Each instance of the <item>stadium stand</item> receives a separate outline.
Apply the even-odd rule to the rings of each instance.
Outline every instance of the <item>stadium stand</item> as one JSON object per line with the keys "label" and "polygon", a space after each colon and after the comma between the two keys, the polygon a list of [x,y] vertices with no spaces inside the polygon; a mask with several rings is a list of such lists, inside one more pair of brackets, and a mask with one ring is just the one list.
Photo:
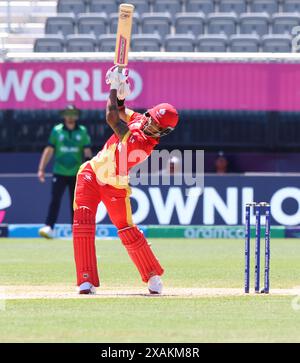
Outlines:
{"label": "stadium stand", "polygon": [[262,38],[262,48],[264,52],[290,52],[291,50],[291,36],[287,34],[285,35],[281,35],[271,34],[269,35],[264,35]]}
{"label": "stadium stand", "polygon": [[281,14],[277,13],[279,14],[274,14],[272,18],[273,28],[273,33],[276,34],[291,34],[292,30],[292,28],[299,25],[300,23],[300,14],[294,13],[283,13]]}
{"label": "stadium stand", "polygon": [[205,35],[199,36],[198,41],[198,47],[197,47],[200,52],[226,52],[227,48],[228,40],[226,35],[218,34],[214,35],[209,34]]}
{"label": "stadium stand", "polygon": [[58,0],[57,9],[58,13],[72,13],[76,15],[77,15],[80,13],[85,13],[86,11],[86,4],[84,0],[60,0],[59,2]]}
{"label": "stadium stand", "polygon": [[100,36],[99,37],[99,51],[106,52],[114,52],[115,48],[116,40],[116,35],[110,34],[105,34]]}
{"label": "stadium stand", "polygon": [[66,50],[69,52],[92,52],[97,51],[97,40],[95,35],[91,34],[87,35],[68,35],[66,39]]}
{"label": "stadium stand", "polygon": [[297,0],[284,0],[283,5],[283,12],[300,12],[300,2]]}
{"label": "stadium stand", "polygon": [[90,12],[94,12],[98,13],[100,12],[104,12],[107,14],[109,14],[114,13],[118,11],[118,3],[110,0],[91,0],[90,3]]}
{"label": "stadium stand", "polygon": [[230,51],[233,52],[257,52],[259,48],[260,43],[260,39],[258,35],[252,34],[248,34],[246,35],[232,35],[230,38]]}
{"label": "stadium stand", "polygon": [[180,13],[182,10],[182,5],[180,1],[176,0],[161,0],[154,2],[153,11],[156,12],[168,12],[172,17],[173,18],[175,17],[176,13]]}
{"label": "stadium stand", "polygon": [[222,34],[231,35],[236,33],[237,16],[236,14],[232,12],[233,13],[219,13],[209,14],[207,20],[208,24],[208,28],[207,29],[209,34]]}
{"label": "stadium stand", "polygon": [[186,52],[190,52],[194,51],[195,37],[194,35],[190,34],[178,34],[176,35],[168,35],[165,39],[165,50],[169,52],[179,52],[183,51]]}
{"label": "stadium stand", "polygon": [[252,13],[246,14],[245,13],[240,15],[240,33],[243,34],[257,34],[261,36],[269,33],[269,15],[266,13]]}
{"label": "stadium stand", "polygon": [[170,14],[166,12],[167,13],[147,13],[143,14],[141,19],[142,27],[142,31],[143,33],[154,34],[152,33],[157,34],[161,36],[163,39],[166,35],[170,34],[171,26],[171,16]]}
{"label": "stadium stand", "polygon": [[[173,52],[170,56],[175,58],[179,52],[291,52],[292,39],[291,34],[293,27],[300,25],[300,0],[131,0],[136,6],[131,47],[133,51],[164,51]],[[113,52],[115,47],[115,35],[119,0],[60,0],[56,1],[40,0],[29,1],[21,0],[17,2],[10,1],[11,11],[8,23],[7,10],[8,1],[0,1],[0,29],[3,48],[16,52],[32,51],[45,53],[56,52]],[[182,120],[177,131],[161,142],[163,146],[178,147],[195,147],[200,145],[209,150],[223,148],[242,150],[272,150],[276,147],[285,150],[299,149],[299,112],[260,111],[180,110]],[[0,150],[31,151],[41,150],[47,141],[51,128],[59,118],[58,110],[23,110],[5,109],[0,112]],[[81,118],[86,125],[92,137],[93,146],[96,150],[111,133],[109,127],[103,122],[106,114],[102,110],[83,110]]]}
{"label": "stadium stand", "polygon": [[56,15],[57,7],[57,1],[33,0],[29,1],[23,0],[17,1],[0,1],[0,36],[2,47],[4,50],[12,52],[25,52],[32,51],[35,39],[43,37],[46,19],[50,16]]}
{"label": "stadium stand", "polygon": [[[176,38],[169,35],[181,35],[193,35],[196,40],[193,44],[189,41],[187,47],[179,47],[178,51],[188,48],[192,51],[199,52],[208,48],[199,46],[198,37],[203,35],[203,40],[210,42],[218,41],[219,46],[211,49],[223,49],[220,45],[224,40],[224,36],[216,39],[216,35],[226,35],[226,51],[230,52],[238,44],[245,42],[248,35],[255,35],[259,36],[257,52],[264,51],[265,38],[287,45],[286,34],[291,35],[293,27],[300,25],[300,0],[131,0],[136,8],[133,27],[133,34],[141,36],[137,42],[143,41],[143,35],[160,35],[161,41],[157,42],[157,37],[153,38],[153,45],[148,49],[156,48],[160,43],[160,50],[170,49],[170,43],[174,44]],[[95,35],[97,44],[95,50],[112,49],[109,44],[111,37],[116,31],[118,6],[121,0],[86,0],[30,1],[0,1],[0,30],[2,42],[6,49],[17,51],[40,50],[44,43],[48,49],[67,51],[67,36],[72,35],[75,43],[76,35],[80,40],[81,35]],[[56,46],[53,35],[63,35],[64,41],[57,40]],[[147,36],[144,39],[149,46],[151,37]],[[19,43],[15,40],[17,35],[21,35]],[[255,37],[249,38],[253,47]],[[10,13],[8,20],[7,10],[10,3]],[[229,46],[234,38],[234,47]],[[273,34],[277,37],[271,37],[262,38]],[[37,46],[32,46],[36,38]],[[288,49],[284,46],[277,49]],[[240,35],[241,41],[237,40]]]}
{"label": "stadium stand", "polygon": [[220,12],[234,12],[237,14],[242,14],[240,13],[246,12],[247,7],[246,0],[221,0],[219,8]]}
{"label": "stadium stand", "polygon": [[46,34],[61,34],[65,36],[70,34],[74,34],[75,30],[75,23],[76,21],[74,16],[72,13],[68,13],[64,14],[61,13],[56,16],[50,17],[47,19],[45,29]]}
{"label": "stadium stand", "polygon": [[85,14],[79,14],[78,17],[78,33],[81,34],[93,34],[97,36],[101,35],[106,33],[108,20],[107,19],[106,13],[101,12],[103,13]]}
{"label": "stadium stand", "polygon": [[178,13],[175,17],[175,25],[176,33],[181,34],[192,34],[196,36],[197,36],[204,33],[205,23],[205,17],[204,13]]}
{"label": "stadium stand", "polygon": [[161,37],[159,34],[140,34],[136,35],[132,35],[132,44],[131,49],[134,51],[160,51],[162,42]]}
{"label": "stadium stand", "polygon": [[276,0],[252,0],[252,2],[250,2],[250,11],[256,13],[265,12],[269,14],[272,14],[278,12],[278,1]]}
{"label": "stadium stand", "polygon": [[[162,146],[174,148],[183,147],[196,147],[200,145],[207,150],[219,150],[220,146],[224,150],[251,150],[255,151],[262,150],[283,150],[288,151],[299,150],[300,112],[280,112],[272,113],[261,111],[228,111],[180,110],[181,121],[176,132],[171,133],[168,138],[162,138]],[[0,151],[40,151],[46,145],[51,130],[60,118],[59,111],[46,109],[33,111],[27,110],[7,110],[0,113]],[[87,127],[92,139],[92,144],[96,151],[99,147],[111,134],[111,130],[105,122],[105,110],[82,110],[80,121]]]}
{"label": "stadium stand", "polygon": [[130,1],[130,4],[133,4],[135,7],[135,12],[142,16],[143,13],[147,13],[150,12],[150,5],[147,0],[134,0]]}
{"label": "stadium stand", "polygon": [[[281,117],[272,118],[268,112],[260,111],[224,111],[180,110],[181,121],[178,126],[177,132],[171,133],[168,138],[162,138],[161,143],[163,147],[196,147],[200,145],[208,150],[222,146],[223,149],[238,150],[271,150],[275,146],[280,149],[299,147],[298,137],[299,133],[299,113],[282,113]],[[52,127],[60,120],[59,110],[31,110],[8,110],[0,115],[0,151],[34,151],[41,150],[47,142]],[[111,134],[111,130],[105,122],[105,110],[82,110],[80,121],[87,127],[92,139],[92,144],[96,151]],[[286,128],[283,123],[287,117],[290,127]],[[270,134],[268,126],[277,132]],[[280,129],[284,137],[284,141],[281,137]],[[3,118],[7,122],[2,122]]]}
{"label": "stadium stand", "polygon": [[215,11],[214,2],[210,0],[187,0],[186,4],[185,9],[187,12],[194,12],[192,13],[202,12],[206,14],[212,13]]}
{"label": "stadium stand", "polygon": [[37,52],[62,52],[64,48],[64,39],[63,35],[59,35],[57,34],[55,35],[49,35],[45,38],[41,38],[36,40],[34,47],[34,51]]}

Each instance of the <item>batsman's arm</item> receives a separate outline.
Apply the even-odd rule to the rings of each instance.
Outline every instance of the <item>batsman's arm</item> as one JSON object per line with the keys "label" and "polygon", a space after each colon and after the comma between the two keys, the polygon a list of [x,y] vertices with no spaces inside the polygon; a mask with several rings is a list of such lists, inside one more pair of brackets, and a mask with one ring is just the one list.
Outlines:
{"label": "batsman's arm", "polygon": [[41,157],[38,169],[38,177],[41,182],[45,182],[45,170],[47,165],[51,159],[53,155],[54,151],[54,148],[51,146],[47,146],[44,150]]}
{"label": "batsman's arm", "polygon": [[127,123],[130,121],[132,114],[133,116],[134,111],[124,106],[125,99],[121,100],[117,99],[119,114],[119,118],[123,121]]}
{"label": "batsman's arm", "polygon": [[122,139],[125,134],[129,131],[128,127],[120,118],[119,109],[117,99],[117,90],[115,89],[111,89],[107,103],[106,110],[106,121],[108,124],[119,138]]}

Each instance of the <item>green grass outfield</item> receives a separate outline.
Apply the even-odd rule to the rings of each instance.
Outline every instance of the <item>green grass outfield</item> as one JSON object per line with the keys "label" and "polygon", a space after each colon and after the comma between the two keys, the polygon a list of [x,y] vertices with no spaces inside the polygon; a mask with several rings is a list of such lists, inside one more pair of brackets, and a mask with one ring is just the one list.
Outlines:
{"label": "green grass outfield", "polygon": [[[66,298],[41,298],[37,299],[19,298],[5,300],[5,290],[16,285],[16,291],[33,291],[44,286],[55,291],[73,291],[75,273],[73,259],[72,242],[67,240],[13,239],[0,239],[0,271],[2,298],[0,302],[0,342],[234,342],[300,342],[300,299],[288,295],[212,296],[170,296],[152,297],[140,295],[83,298],[76,295]],[[164,283],[166,289],[187,288],[243,288],[244,250],[244,242],[237,240],[215,240],[153,239],[151,244],[165,268]],[[102,240],[97,242],[97,250],[102,286],[99,290],[113,289],[120,291],[128,289],[140,291],[143,286],[136,271],[119,240]],[[273,239],[271,251],[271,288],[282,289],[289,289],[300,286],[300,241],[296,239]],[[251,282],[253,286],[253,268]]]}

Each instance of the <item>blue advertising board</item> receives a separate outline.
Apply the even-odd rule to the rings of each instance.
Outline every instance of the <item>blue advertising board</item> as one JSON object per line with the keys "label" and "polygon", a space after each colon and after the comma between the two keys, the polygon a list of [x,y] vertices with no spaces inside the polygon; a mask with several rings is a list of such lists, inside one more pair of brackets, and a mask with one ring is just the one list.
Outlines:
{"label": "blue advertising board", "polygon": [[[296,226],[300,224],[300,182],[299,175],[226,175],[222,176],[208,175],[204,178],[205,185],[204,192],[198,187],[187,188],[186,186],[136,186],[132,188],[132,205],[134,222],[138,224],[167,225],[242,225],[244,220],[244,207],[247,202],[256,201],[266,201],[271,203],[272,217],[272,225]],[[35,176],[13,175],[0,175],[0,223],[15,224],[42,224],[45,220],[49,203],[51,186],[51,177],[47,178],[46,182],[41,184]],[[58,222],[63,224],[70,223],[70,214],[68,206],[67,195],[65,195],[60,211]],[[100,204],[97,216],[97,222],[103,224],[110,224],[110,221],[102,204]]]}

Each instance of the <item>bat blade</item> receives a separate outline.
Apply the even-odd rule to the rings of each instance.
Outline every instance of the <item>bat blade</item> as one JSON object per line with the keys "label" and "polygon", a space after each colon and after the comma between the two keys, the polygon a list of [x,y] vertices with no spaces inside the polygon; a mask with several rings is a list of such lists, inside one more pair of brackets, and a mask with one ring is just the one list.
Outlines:
{"label": "bat blade", "polygon": [[116,39],[115,56],[114,64],[122,68],[127,66],[128,62],[128,55],[130,44],[131,33],[134,7],[133,5],[124,3],[119,5],[119,13],[117,33]]}

